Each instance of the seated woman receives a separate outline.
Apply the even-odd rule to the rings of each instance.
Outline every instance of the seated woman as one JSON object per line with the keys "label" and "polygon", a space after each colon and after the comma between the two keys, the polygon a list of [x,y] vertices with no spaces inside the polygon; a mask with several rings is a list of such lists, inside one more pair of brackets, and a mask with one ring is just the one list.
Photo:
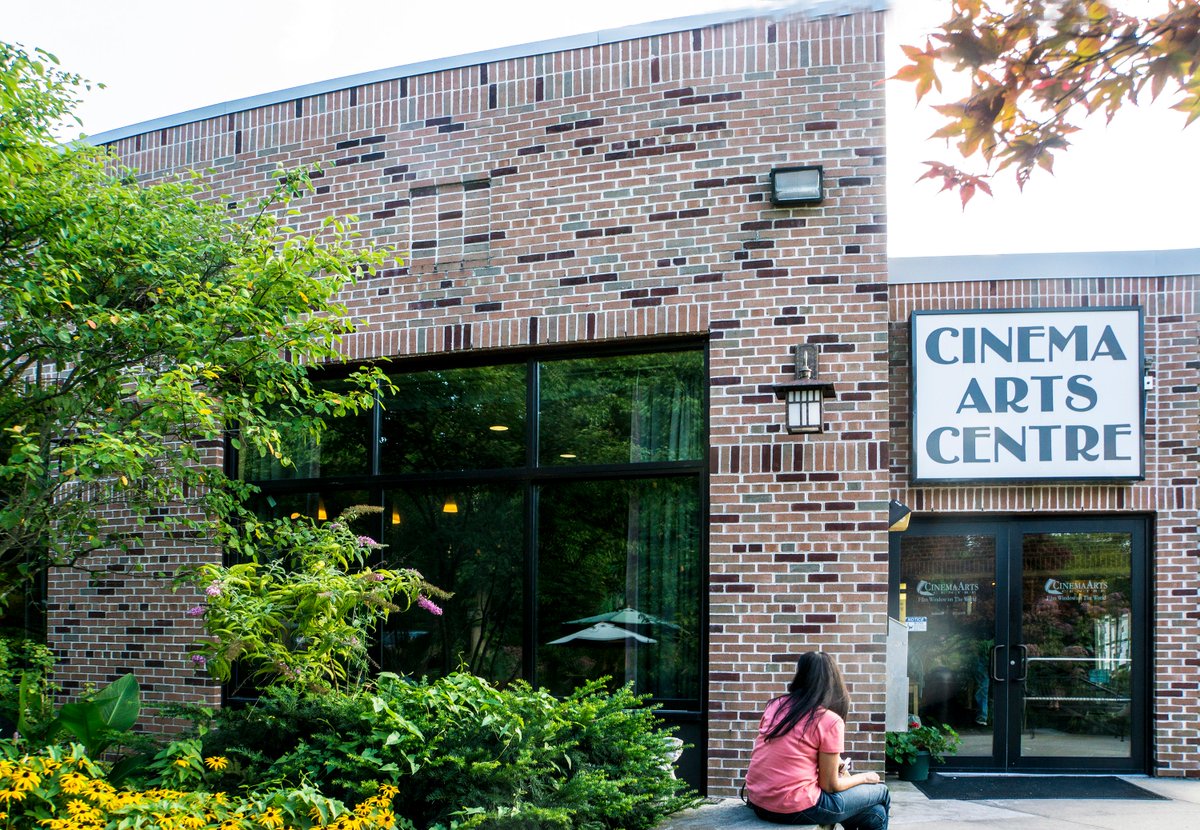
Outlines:
{"label": "seated woman", "polygon": [[887,830],[890,794],[876,772],[848,774],[841,762],[849,700],[842,674],[831,656],[822,652],[809,652],[800,656],[796,674],[788,687],[788,693],[770,701],[762,717],[745,780],[748,802],[760,819],[781,824],[842,824],[844,830]]}

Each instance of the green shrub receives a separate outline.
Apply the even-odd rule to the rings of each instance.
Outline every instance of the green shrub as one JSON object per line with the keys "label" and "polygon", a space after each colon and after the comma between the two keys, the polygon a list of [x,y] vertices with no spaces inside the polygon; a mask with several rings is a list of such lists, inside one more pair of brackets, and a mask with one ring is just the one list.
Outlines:
{"label": "green shrub", "polygon": [[9,738],[22,718],[21,690],[23,679],[25,686],[25,720],[30,723],[38,723],[53,717],[53,709],[50,701],[57,688],[48,679],[54,667],[55,659],[52,651],[42,643],[25,638],[0,636],[0,726]]}
{"label": "green shrub", "polygon": [[222,786],[288,786],[307,781],[329,796],[355,802],[375,792],[381,782],[400,787],[397,811],[419,827],[447,826],[512,830],[523,828],[639,829],[653,827],[664,816],[695,802],[671,773],[668,760],[674,747],[649,707],[627,687],[610,694],[595,682],[563,700],[521,682],[501,690],[470,674],[457,673],[438,680],[413,682],[391,675],[382,676],[375,687],[351,693],[314,694],[274,690],[251,708],[218,712],[211,730],[202,736],[202,755],[228,758]]}

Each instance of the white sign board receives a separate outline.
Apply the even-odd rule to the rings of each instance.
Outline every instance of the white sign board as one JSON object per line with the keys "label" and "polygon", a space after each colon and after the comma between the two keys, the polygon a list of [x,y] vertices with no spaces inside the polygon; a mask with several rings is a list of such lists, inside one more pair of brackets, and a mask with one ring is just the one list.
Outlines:
{"label": "white sign board", "polygon": [[1093,479],[1136,479],[1144,477],[1143,445],[1142,316],[1140,308],[1020,310],[1016,311],[914,312],[911,319],[913,389],[913,482]]}

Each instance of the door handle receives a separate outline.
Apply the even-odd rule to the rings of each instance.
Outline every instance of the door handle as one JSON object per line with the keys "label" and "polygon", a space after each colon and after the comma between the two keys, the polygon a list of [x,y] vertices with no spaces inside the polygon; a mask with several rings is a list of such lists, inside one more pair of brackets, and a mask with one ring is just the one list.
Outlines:
{"label": "door handle", "polygon": [[1014,647],[1018,651],[1018,655],[1019,664],[1018,669],[1019,675],[1013,679],[1017,682],[1025,682],[1028,674],[1028,647],[1022,644]]}
{"label": "door handle", "polygon": [[989,660],[991,676],[992,680],[998,682],[1005,682],[1006,678],[1001,676],[997,659],[1000,655],[1000,652],[1007,647],[1003,645],[993,645],[990,650]]}

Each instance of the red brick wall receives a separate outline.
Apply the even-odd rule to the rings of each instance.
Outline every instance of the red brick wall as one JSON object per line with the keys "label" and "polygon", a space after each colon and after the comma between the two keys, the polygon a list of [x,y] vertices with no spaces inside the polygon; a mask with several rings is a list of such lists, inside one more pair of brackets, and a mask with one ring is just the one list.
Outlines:
{"label": "red brick wall", "polygon": [[[968,513],[1029,514],[1153,514],[1152,565],[1153,616],[1152,749],[1156,774],[1200,778],[1200,757],[1194,752],[1200,736],[1200,661],[1195,652],[1200,639],[1200,550],[1197,543],[1200,520],[1197,473],[1200,456],[1200,408],[1196,407],[1200,308],[1200,278],[1193,276],[1147,278],[1059,279],[937,283],[892,286],[890,305],[890,383],[892,434],[890,459],[893,492],[918,514],[945,515]],[[910,388],[908,319],[912,310],[984,309],[1140,305],[1144,308],[1145,356],[1153,359],[1154,390],[1148,393],[1145,424],[1146,480],[1106,484],[1060,483],[1043,485],[909,486]]]}
{"label": "red brick wall", "polygon": [[[122,139],[112,149],[150,178],[187,168],[210,168],[217,188],[244,207],[269,186],[277,165],[323,164],[316,194],[299,204],[301,229],[311,230],[328,214],[358,213],[365,237],[413,254],[361,283],[344,297],[363,329],[345,342],[347,357],[363,359],[702,334],[710,343],[709,792],[729,795],[746,764],[760,708],[790,680],[797,653],[818,648],[835,652],[848,675],[854,698],[851,749],[867,767],[882,765],[886,580],[886,321],[882,13],[823,18],[759,19],[371,84]],[[827,406],[825,435],[791,436],[781,430],[784,410],[770,386],[788,379],[790,347],[803,340],[822,344],[821,372],[836,381],[839,399]],[[55,644],[70,651],[72,676],[82,677],[99,633],[164,615],[177,620],[188,603],[103,605],[91,595],[75,597],[75,605],[103,612]],[[827,197],[820,206],[777,210],[768,201],[768,176],[773,165],[824,164]],[[171,659],[139,667],[165,696],[209,694],[179,675],[182,650]],[[51,625],[61,633],[67,606],[60,602]],[[115,589],[121,597],[144,586],[128,583]]]}

